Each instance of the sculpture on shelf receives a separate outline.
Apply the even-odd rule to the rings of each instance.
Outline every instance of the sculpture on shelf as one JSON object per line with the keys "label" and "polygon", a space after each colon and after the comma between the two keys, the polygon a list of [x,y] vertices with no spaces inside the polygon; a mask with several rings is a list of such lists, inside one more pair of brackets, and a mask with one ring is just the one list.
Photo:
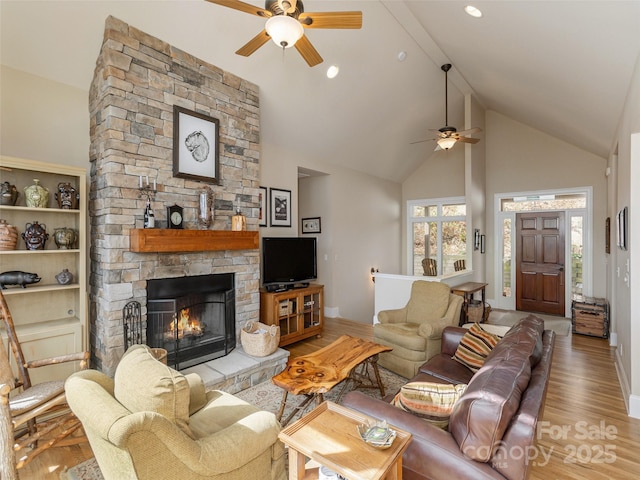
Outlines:
{"label": "sculpture on shelf", "polygon": [[10,184],[8,181],[6,181],[0,184],[0,204],[2,205],[15,206],[19,197],[19,193],[15,185]]}
{"label": "sculpture on shelf", "polygon": [[27,250],[44,250],[46,242],[50,236],[46,231],[46,225],[35,221],[32,223],[26,223],[25,230],[21,235],[25,243]]}
{"label": "sculpture on shelf", "polygon": [[67,285],[72,283],[73,281],[73,274],[66,268],[56,275],[55,276],[56,281],[61,285]]}
{"label": "sculpture on shelf", "polygon": [[79,194],[75,188],[70,183],[66,182],[59,182],[55,195],[59,208],[64,209],[78,209],[79,199]]}
{"label": "sculpture on shelf", "polygon": [[36,208],[47,208],[49,199],[49,192],[46,188],[41,186],[38,179],[33,179],[34,185],[29,186],[24,188],[26,206]]}
{"label": "sculpture on shelf", "polygon": [[9,271],[0,273],[0,289],[6,289],[6,285],[19,285],[26,289],[26,284],[31,284],[38,283],[41,279],[36,273],[32,273],[20,271]]}
{"label": "sculpture on shelf", "polygon": [[54,239],[56,246],[60,249],[71,249],[75,247],[78,238],[78,234],[76,230],[72,228],[66,227],[62,227],[54,229]]}

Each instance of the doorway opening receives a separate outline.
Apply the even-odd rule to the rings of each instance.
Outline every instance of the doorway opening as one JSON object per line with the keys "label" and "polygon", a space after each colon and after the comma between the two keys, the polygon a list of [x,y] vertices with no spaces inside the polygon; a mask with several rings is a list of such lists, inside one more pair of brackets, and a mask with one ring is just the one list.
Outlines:
{"label": "doorway opening", "polygon": [[[557,314],[571,317],[571,296],[577,294],[590,295],[592,287],[591,274],[592,226],[592,187],[539,192],[525,192],[497,194],[495,198],[496,220],[495,224],[494,281],[498,288],[495,294],[496,308],[512,310],[518,309],[543,312],[552,303],[556,303]],[[528,229],[532,236],[526,237],[523,245],[522,220],[528,218]],[[562,230],[562,240],[551,230],[545,230],[545,221],[547,227],[552,223]],[[542,214],[557,214],[558,218],[563,217],[563,222],[552,222]],[[536,302],[542,302],[537,310],[530,310]],[[522,253],[528,261],[523,263]],[[554,253],[551,247],[557,248]]]}

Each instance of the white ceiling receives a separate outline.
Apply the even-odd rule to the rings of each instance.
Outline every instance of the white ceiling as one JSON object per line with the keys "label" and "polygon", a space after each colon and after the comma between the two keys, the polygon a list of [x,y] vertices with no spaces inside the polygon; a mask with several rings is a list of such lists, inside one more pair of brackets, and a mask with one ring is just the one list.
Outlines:
{"label": "white ceiling", "polygon": [[[326,61],[310,69],[293,48],[284,53],[270,41],[248,59],[233,53],[263,28],[263,19],[200,0],[130,1],[96,0],[74,1],[0,1],[0,63],[88,91],[101,42],[105,18],[110,15],[260,86],[262,143],[303,158],[309,156],[400,182],[433,153],[434,142],[410,143],[430,137],[428,130],[444,127],[444,75],[440,68],[443,63],[454,64],[449,76],[449,124],[464,128],[462,93],[473,93],[482,105],[602,157],[608,156],[640,49],[640,0],[566,1],[443,1],[415,0],[305,1],[305,11],[362,10],[364,27],[360,30],[307,30],[306,34]],[[465,14],[462,7],[470,2],[481,9],[485,16],[477,20]],[[331,81],[325,77],[326,68],[333,63],[340,65],[340,75]],[[396,59],[400,50],[408,52],[404,63]],[[263,7],[263,1],[247,1]]]}

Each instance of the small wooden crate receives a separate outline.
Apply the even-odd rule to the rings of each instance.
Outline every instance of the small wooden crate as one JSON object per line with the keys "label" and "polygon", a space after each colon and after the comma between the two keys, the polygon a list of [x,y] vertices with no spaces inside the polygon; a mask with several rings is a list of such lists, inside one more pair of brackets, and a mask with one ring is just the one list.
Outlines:
{"label": "small wooden crate", "polygon": [[599,298],[576,296],[572,302],[572,329],[573,333],[604,338],[609,338],[609,312],[608,303],[605,299]]}

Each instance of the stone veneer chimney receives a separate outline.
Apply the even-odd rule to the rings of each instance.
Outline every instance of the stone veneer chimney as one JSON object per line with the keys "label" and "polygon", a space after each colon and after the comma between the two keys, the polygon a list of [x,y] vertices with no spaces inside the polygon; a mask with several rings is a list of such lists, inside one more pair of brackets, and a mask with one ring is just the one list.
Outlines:
{"label": "stone veneer chimney", "polygon": [[90,345],[93,367],[112,375],[123,352],[122,308],[130,299],[139,301],[146,317],[146,282],[151,279],[234,272],[236,295],[236,330],[237,334],[246,321],[259,319],[259,250],[245,250],[167,254],[130,252],[129,230],[142,227],[146,198],[139,192],[140,175],[157,183],[157,192],[152,202],[158,226],[166,226],[166,207],[176,203],[184,207],[185,228],[197,229],[198,190],[207,184],[173,177],[173,106],[177,105],[219,119],[219,185],[210,185],[215,194],[215,217],[213,230],[229,230],[235,202],[239,202],[247,221],[248,230],[258,230],[260,156],[259,147],[259,98],[257,86],[196,58],[113,17],[106,19],[104,38],[90,91],[91,176],[89,210],[91,227],[90,274]]}

